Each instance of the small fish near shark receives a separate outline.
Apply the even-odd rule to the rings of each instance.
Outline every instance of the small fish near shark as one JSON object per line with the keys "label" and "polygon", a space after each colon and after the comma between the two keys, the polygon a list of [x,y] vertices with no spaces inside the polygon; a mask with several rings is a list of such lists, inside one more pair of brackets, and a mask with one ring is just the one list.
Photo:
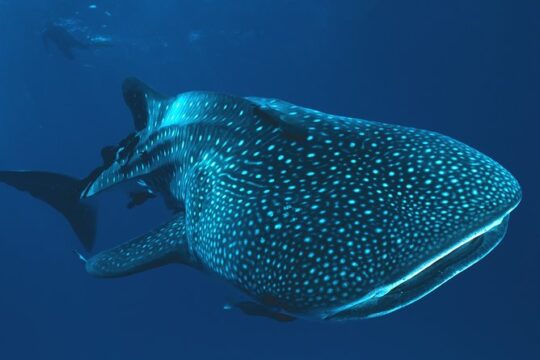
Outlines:
{"label": "small fish near shark", "polygon": [[101,252],[85,261],[87,273],[99,277],[120,277],[171,263],[184,264],[218,276],[240,289],[252,299],[231,305],[247,314],[288,322],[297,318],[332,320],[368,318],[386,314],[413,303],[480,260],[499,244],[506,232],[510,212],[516,208],[521,198],[520,186],[514,177],[498,163],[463,143],[431,131],[328,114],[275,99],[233,96],[209,92],[187,92],[174,97],[163,96],[137,79],[129,78],[123,84],[124,98],[133,115],[135,131],[118,144],[102,149],[103,164],[82,180],[46,172],[1,171],[0,180],[47,202],[66,217],[88,251],[92,248],[95,232],[95,212],[86,200],[118,184],[134,179],[144,191],[131,194],[132,206],[141,205],[156,195],[161,195],[173,213],[169,221],[152,231],[117,247]]}

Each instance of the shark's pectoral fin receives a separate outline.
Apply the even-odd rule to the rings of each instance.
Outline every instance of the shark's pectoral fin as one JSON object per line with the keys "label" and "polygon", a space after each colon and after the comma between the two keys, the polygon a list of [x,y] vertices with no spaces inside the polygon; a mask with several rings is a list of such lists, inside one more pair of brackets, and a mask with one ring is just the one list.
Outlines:
{"label": "shark's pectoral fin", "polygon": [[161,226],[149,233],[114,248],[100,253],[89,259],[86,263],[86,271],[92,275],[99,277],[117,277],[129,275],[153,268],[173,263],[178,263],[193,264],[194,262],[191,257],[186,239],[185,224],[184,214],[180,214],[171,221]]}

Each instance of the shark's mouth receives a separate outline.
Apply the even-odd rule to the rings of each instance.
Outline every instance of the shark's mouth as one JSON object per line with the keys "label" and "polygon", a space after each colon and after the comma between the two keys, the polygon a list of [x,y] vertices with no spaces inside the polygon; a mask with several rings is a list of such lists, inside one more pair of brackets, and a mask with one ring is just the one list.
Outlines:
{"label": "shark's mouth", "polygon": [[455,276],[480,260],[496,247],[505,235],[509,216],[505,215],[482,230],[459,243],[454,247],[436,257],[431,261],[393,283],[378,289],[351,304],[340,307],[326,317],[326,319],[333,319],[368,318],[380,316],[390,313],[412,303],[428,294]]}

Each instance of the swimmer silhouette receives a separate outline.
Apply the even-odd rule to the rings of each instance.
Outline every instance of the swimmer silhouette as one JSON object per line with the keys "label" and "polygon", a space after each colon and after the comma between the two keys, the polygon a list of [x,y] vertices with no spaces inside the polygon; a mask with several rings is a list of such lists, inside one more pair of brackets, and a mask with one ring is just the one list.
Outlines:
{"label": "swimmer silhouette", "polygon": [[62,26],[54,23],[49,23],[42,32],[42,36],[45,48],[49,49],[49,43],[53,43],[58,48],[65,58],[72,60],[74,59],[73,51],[74,49],[85,50],[89,50],[102,47],[111,46],[111,42],[90,39],[86,41],[82,41],[76,38],[72,33]]}

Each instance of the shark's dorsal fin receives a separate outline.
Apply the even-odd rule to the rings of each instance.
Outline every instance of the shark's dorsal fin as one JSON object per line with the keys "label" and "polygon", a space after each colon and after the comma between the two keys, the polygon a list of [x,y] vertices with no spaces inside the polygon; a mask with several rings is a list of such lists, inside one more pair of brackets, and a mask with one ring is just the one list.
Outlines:
{"label": "shark's dorsal fin", "polygon": [[308,129],[303,124],[298,122],[295,118],[282,113],[269,107],[261,106],[257,106],[253,109],[254,114],[270,125],[280,128],[284,136],[289,139],[295,141],[301,141],[307,139]]}
{"label": "shark's dorsal fin", "polygon": [[150,124],[157,123],[161,117],[165,106],[163,103],[167,102],[167,97],[157,92],[141,81],[133,77],[125,79],[122,85],[122,91],[125,102],[130,109],[131,110],[136,130],[139,131],[145,128]]}
{"label": "shark's dorsal fin", "polygon": [[293,141],[302,141],[307,139],[309,127],[305,120],[299,112],[289,111],[289,107],[293,107],[293,105],[280,100],[251,97],[247,99],[256,105],[253,110],[253,114],[272,126],[280,128],[284,136]]}

